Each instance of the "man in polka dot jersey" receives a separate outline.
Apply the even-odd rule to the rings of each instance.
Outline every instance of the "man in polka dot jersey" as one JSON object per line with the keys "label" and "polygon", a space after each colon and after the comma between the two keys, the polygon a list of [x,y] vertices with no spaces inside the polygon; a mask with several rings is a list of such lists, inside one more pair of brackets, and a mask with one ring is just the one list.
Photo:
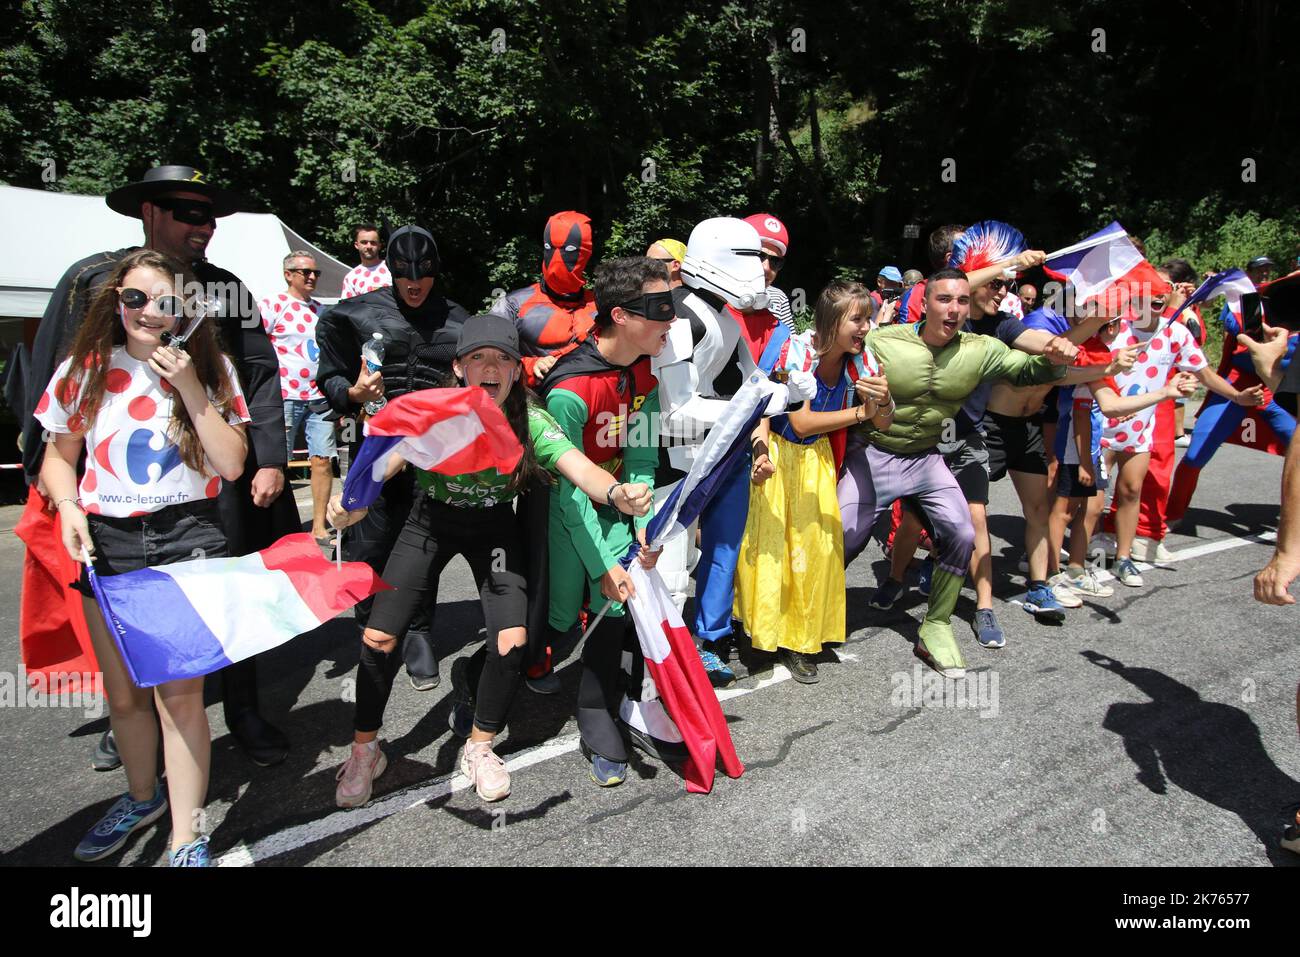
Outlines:
{"label": "man in polka dot jersey", "polygon": [[334,425],[323,412],[311,412],[308,403],[322,398],[316,379],[319,351],[316,341],[316,331],[321,305],[311,297],[320,273],[312,254],[295,250],[285,257],[283,264],[287,286],[285,291],[262,300],[259,304],[262,320],[278,357],[288,460],[294,460],[294,440],[304,422],[310,464],[313,505],[312,535],[320,542],[329,541],[329,532],[325,525],[325,511],[332,490],[333,474],[332,460],[336,455]]}
{"label": "man in polka dot jersey", "polygon": [[345,276],[342,286],[341,299],[346,299],[392,285],[392,278],[385,261],[381,256],[382,245],[378,228],[374,224],[364,223],[354,228],[354,246],[362,261]]}
{"label": "man in polka dot jersey", "polygon": [[[1120,328],[1111,346],[1114,351],[1128,345],[1142,349],[1132,369],[1115,377],[1122,396],[1145,394],[1163,388],[1174,369],[1193,374],[1211,391],[1244,405],[1256,405],[1261,400],[1257,390],[1239,391],[1208,367],[1206,359],[1187,326],[1164,319],[1170,287],[1168,283],[1134,297],[1130,310],[1120,321]],[[1149,465],[1152,446],[1155,405],[1124,419],[1106,419],[1102,445],[1108,449],[1108,471],[1115,476],[1116,578],[1124,585],[1141,588],[1143,580],[1130,554],[1136,532],[1141,490]]]}

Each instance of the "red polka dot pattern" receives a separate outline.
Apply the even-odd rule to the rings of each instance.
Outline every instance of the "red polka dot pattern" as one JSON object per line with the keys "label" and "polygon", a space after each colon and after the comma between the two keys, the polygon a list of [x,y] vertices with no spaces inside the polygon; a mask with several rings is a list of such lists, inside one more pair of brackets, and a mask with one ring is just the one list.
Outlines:
{"label": "red polka dot pattern", "polygon": [[131,375],[126,369],[110,369],[105,378],[105,390],[111,393],[119,394],[125,391],[130,386],[132,379]]}
{"label": "red polka dot pattern", "polygon": [[140,421],[147,421],[153,418],[157,410],[157,403],[151,398],[147,396],[138,396],[129,403],[128,412],[131,417]]}

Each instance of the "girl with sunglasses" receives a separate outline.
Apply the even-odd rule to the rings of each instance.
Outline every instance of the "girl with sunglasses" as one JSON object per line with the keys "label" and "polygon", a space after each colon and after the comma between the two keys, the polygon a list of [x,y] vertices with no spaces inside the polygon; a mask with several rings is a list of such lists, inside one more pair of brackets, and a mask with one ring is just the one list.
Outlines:
{"label": "girl with sunglasses", "polygon": [[[191,277],[181,263],[159,253],[143,249],[124,258],[91,304],[68,357],[58,368],[33,413],[47,432],[48,450],[40,473],[62,524],[63,543],[75,561],[90,560],[102,577],[202,557],[224,557],[228,550],[215,499],[223,483],[241,476],[247,451],[244,425],[250,421],[234,368],[219,349],[214,323],[186,317],[186,305],[174,291]],[[98,861],[122,849],[130,834],[162,817],[170,803],[172,826],[170,863],[174,866],[207,866],[207,837],[196,832],[197,811],[204,806],[211,746],[201,677],[167,682],[155,688],[135,687],[97,605],[84,569],[77,587],[83,592],[86,617],[108,700],[112,726],[130,786],[73,852],[80,861]],[[156,777],[159,718],[167,776],[167,794]],[[172,339],[187,325],[183,346]]]}
{"label": "girl with sunglasses", "polygon": [[[462,328],[452,369],[466,388],[484,388],[501,408],[525,451],[513,475],[501,475],[494,469],[456,477],[420,471],[415,478],[422,491],[395,544],[382,576],[395,590],[378,594],[363,635],[351,756],[338,771],[337,805],[346,808],[363,806],[370,798],[373,782],[388,766],[377,736],[396,673],[402,662],[401,645],[417,609],[436,593],[442,571],[456,554],[466,557],[479,588],[487,634],[484,646],[452,668],[456,699],[449,719],[453,732],[466,739],[459,766],[484,801],[502,800],[510,791],[510,775],[492,745],[502,729],[522,674],[527,639],[528,558],[514,510],[514,499],[533,485],[550,486],[552,472],[562,475],[589,496],[631,515],[645,515],[653,497],[647,485],[620,483],[579,451],[527,388],[517,329],[511,319],[485,314],[469,319]],[[327,509],[330,523],[340,529],[361,520],[366,510],[345,511],[337,494]],[[407,464],[398,456],[391,456],[386,475],[389,480]]]}

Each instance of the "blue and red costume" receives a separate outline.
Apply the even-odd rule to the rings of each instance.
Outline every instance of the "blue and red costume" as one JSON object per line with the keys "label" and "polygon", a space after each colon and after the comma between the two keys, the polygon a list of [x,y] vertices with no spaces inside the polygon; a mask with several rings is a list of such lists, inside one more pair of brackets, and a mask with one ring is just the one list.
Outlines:
{"label": "blue and red costume", "polygon": [[[1190,446],[1175,473],[1168,506],[1168,521],[1176,521],[1184,516],[1195,491],[1201,471],[1225,441],[1277,455],[1284,455],[1296,428],[1296,418],[1280,406],[1269,389],[1264,388],[1264,403],[1254,409],[1242,406],[1214,393],[1209,393],[1198,412]],[[1243,330],[1240,313],[1225,305],[1220,315],[1224,330],[1224,347],[1218,373],[1239,391],[1263,384],[1255,371],[1248,351],[1235,337]],[[1292,360],[1300,334],[1292,334],[1282,368],[1287,367]]]}

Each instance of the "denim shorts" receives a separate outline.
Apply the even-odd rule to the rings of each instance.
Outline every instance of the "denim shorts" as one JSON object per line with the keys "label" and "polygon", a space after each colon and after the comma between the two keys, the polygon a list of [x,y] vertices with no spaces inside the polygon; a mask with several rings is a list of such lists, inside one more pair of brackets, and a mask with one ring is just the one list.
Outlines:
{"label": "denim shorts", "polygon": [[[90,535],[94,545],[94,569],[99,576],[107,577],[148,567],[154,567],[201,558],[228,557],[227,541],[215,498],[173,505],[141,516],[115,517],[87,514]],[[72,586],[88,597],[94,597],[84,567],[80,579]]]}
{"label": "denim shorts", "polygon": [[324,418],[325,413],[314,413],[310,411],[308,402],[303,400],[284,400],[284,410],[286,441],[290,461],[293,461],[294,441],[300,425],[305,421],[305,431],[309,456],[329,458],[337,457],[334,429],[334,423]]}

